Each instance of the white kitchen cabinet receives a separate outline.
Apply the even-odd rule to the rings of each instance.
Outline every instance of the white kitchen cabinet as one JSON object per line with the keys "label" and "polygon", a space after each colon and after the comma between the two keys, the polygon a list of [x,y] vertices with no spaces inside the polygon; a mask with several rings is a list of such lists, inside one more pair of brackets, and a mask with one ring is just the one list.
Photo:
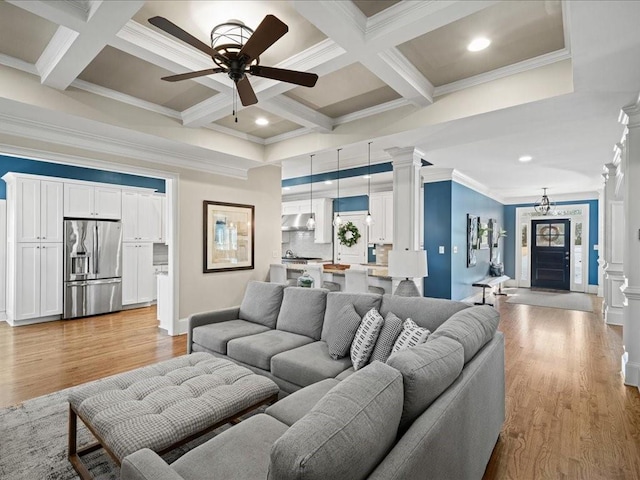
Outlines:
{"label": "white kitchen cabinet", "polygon": [[15,218],[16,242],[63,242],[63,237],[62,229],[63,225],[63,182],[42,181],[30,178],[15,178],[10,180],[8,197],[10,198],[11,218]]}
{"label": "white kitchen cabinet", "polygon": [[64,217],[83,218],[120,219],[122,214],[121,193],[121,189],[112,187],[100,186],[95,186],[64,182]]}
{"label": "white kitchen cabinet", "polygon": [[393,192],[373,193],[370,198],[370,212],[373,218],[374,222],[369,231],[369,243],[388,244],[393,243]]}
{"label": "white kitchen cabinet", "polygon": [[163,237],[162,233],[163,229],[162,214],[162,197],[149,193],[144,193],[129,191],[122,192],[122,210],[123,242],[162,242]]}
{"label": "white kitchen cabinet", "polygon": [[149,302],[153,300],[154,293],[153,258],[153,244],[149,242],[143,243],[123,243],[123,254],[122,259],[123,263],[122,278],[122,304],[126,305]]}
{"label": "white kitchen cabinet", "polygon": [[[282,214],[285,215],[303,213],[305,213],[302,211],[303,207],[301,202],[295,201],[297,202],[288,202],[282,203]],[[307,206],[308,208],[308,203]]]}
{"label": "white kitchen cabinet", "polygon": [[15,277],[16,281],[14,294],[16,300],[11,302],[11,320],[18,321],[61,314],[62,310],[63,248],[62,243],[20,243],[16,244],[16,250]]}

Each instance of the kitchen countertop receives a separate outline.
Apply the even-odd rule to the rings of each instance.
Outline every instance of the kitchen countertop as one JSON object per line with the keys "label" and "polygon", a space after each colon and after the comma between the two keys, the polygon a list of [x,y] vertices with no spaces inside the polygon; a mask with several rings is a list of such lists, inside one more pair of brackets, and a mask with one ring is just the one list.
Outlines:
{"label": "kitchen countertop", "polygon": [[[370,277],[374,277],[378,278],[391,280],[391,277],[388,276],[388,272],[387,268],[382,266],[377,266],[381,268],[368,268],[368,273]],[[306,266],[303,264],[288,264],[286,269],[293,271],[304,271]],[[344,276],[344,269],[340,269],[324,268],[323,271],[325,273],[329,273],[335,275]]]}

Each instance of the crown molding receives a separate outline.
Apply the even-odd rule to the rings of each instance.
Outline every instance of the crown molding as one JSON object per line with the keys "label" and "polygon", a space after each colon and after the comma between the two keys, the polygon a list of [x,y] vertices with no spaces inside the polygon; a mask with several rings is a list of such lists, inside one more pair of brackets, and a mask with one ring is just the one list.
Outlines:
{"label": "crown molding", "polygon": [[265,144],[265,140],[259,137],[242,132],[238,131],[213,123],[202,126],[204,128],[231,136],[263,145]]}
{"label": "crown molding", "polygon": [[44,50],[36,62],[36,68],[44,84],[50,74],[60,62],[70,48],[79,36],[79,33],[66,27],[61,25],[56,31],[53,37],[48,43]]}
{"label": "crown molding", "polygon": [[381,60],[385,62],[391,69],[401,75],[407,83],[413,87],[423,98],[418,101],[421,106],[425,106],[433,102],[434,87],[422,73],[396,48],[392,47],[378,54]]}
{"label": "crown molding", "polygon": [[269,145],[273,144],[300,136],[305,135],[312,132],[312,129],[304,127],[303,128],[297,129],[290,132],[285,133],[267,138],[267,139],[263,140],[263,145]]}
{"label": "crown molding", "polygon": [[[315,68],[319,65],[329,63],[346,54],[346,50],[332,40],[328,38],[300,52],[277,64],[276,67],[279,68],[307,71]],[[294,84],[290,89],[297,88]]]}
{"label": "crown molding", "polygon": [[329,11],[337,11],[339,17],[346,18],[351,27],[358,32],[363,39],[364,39],[368,29],[368,22],[367,18],[361,10],[351,1],[332,1],[322,0],[320,1],[316,0],[316,2],[322,4],[323,8]]}
{"label": "crown molding", "polygon": [[[590,200],[599,200],[599,192],[595,191],[586,191],[570,193],[554,194],[549,196],[552,203],[563,202],[583,201]],[[523,204],[532,204],[539,201],[542,195],[542,194],[535,196],[530,196],[532,195],[517,197],[506,197],[502,203],[506,205]],[[561,208],[561,205],[557,206]]]}
{"label": "crown molding", "polygon": [[172,118],[181,119],[180,112],[154,103],[150,102],[104,87],[82,80],[78,78],[72,82],[70,86],[94,94],[113,100]]}
{"label": "crown molding", "polygon": [[505,203],[505,199],[491,190],[487,187],[474,179],[454,169],[446,168],[435,168],[431,166],[421,168],[422,183],[431,183],[443,181],[453,181],[496,201],[504,205]]}
{"label": "crown molding", "polygon": [[315,129],[322,132],[330,132],[333,128],[333,119],[314,110],[286,96],[280,96],[274,97],[262,102],[260,107],[265,110],[280,116],[300,125],[309,128]]}
{"label": "crown molding", "polygon": [[146,142],[129,140],[108,135],[104,130],[99,134],[90,133],[41,121],[18,117],[0,112],[0,132],[40,141],[107,154],[132,158],[175,167],[187,168],[210,173],[246,179],[248,169],[211,163],[211,155],[189,155],[167,147],[168,141],[162,145],[158,142],[158,138],[149,136]]}
{"label": "crown molding", "polygon": [[410,101],[404,98],[401,98],[381,104],[335,118],[333,122],[334,126],[336,126],[369,117],[412,104]]}
{"label": "crown molding", "polygon": [[480,74],[441,86],[435,87],[433,96],[436,97],[479,85],[502,78],[506,77],[563,61],[571,58],[571,54],[567,48],[549,53],[484,73]]}
{"label": "crown molding", "polygon": [[[225,94],[217,94],[181,112],[182,122],[184,126],[203,126],[209,123],[208,121],[203,123],[202,119],[212,113],[227,109],[231,106],[229,99]],[[236,112],[241,112],[244,108],[240,103]]]}
{"label": "crown molding", "polygon": [[637,128],[640,124],[640,97],[633,103],[623,107],[619,119],[620,123],[626,125],[628,129],[631,128]]}
{"label": "crown molding", "polygon": [[34,75],[40,75],[35,65],[24,61],[23,60],[0,53],[0,65],[2,65]]}

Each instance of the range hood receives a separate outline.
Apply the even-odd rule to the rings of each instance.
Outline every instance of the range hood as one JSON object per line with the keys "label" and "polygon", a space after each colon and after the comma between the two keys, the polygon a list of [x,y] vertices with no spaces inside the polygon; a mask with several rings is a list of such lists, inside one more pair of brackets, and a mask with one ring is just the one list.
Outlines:
{"label": "range hood", "polygon": [[307,220],[311,217],[311,213],[304,213],[300,214],[294,214],[282,215],[281,222],[281,231],[305,231],[314,230],[314,228],[307,228]]}

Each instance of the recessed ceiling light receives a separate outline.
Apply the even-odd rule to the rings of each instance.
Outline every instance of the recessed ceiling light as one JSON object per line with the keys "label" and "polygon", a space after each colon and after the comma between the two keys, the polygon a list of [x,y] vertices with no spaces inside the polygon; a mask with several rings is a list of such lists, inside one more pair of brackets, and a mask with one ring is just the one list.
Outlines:
{"label": "recessed ceiling light", "polygon": [[260,117],[255,120],[255,123],[260,126],[265,126],[269,124],[269,122],[266,118]]}
{"label": "recessed ceiling light", "polygon": [[283,187],[283,190],[288,191],[292,188],[290,187],[286,186],[288,187]]}
{"label": "recessed ceiling light", "polygon": [[532,160],[533,158],[532,156],[528,155],[522,155],[524,156],[520,156],[518,160],[521,162],[528,162]]}
{"label": "recessed ceiling light", "polygon": [[478,37],[471,41],[467,47],[467,50],[473,52],[477,52],[483,50],[488,47],[491,43],[491,42],[488,38],[484,37]]}
{"label": "recessed ceiling light", "polygon": [[362,176],[362,178],[367,179],[371,178],[371,176],[367,174],[366,174]]}
{"label": "recessed ceiling light", "polygon": [[331,180],[327,180],[323,182],[325,183],[323,184],[330,185],[333,183]]}

